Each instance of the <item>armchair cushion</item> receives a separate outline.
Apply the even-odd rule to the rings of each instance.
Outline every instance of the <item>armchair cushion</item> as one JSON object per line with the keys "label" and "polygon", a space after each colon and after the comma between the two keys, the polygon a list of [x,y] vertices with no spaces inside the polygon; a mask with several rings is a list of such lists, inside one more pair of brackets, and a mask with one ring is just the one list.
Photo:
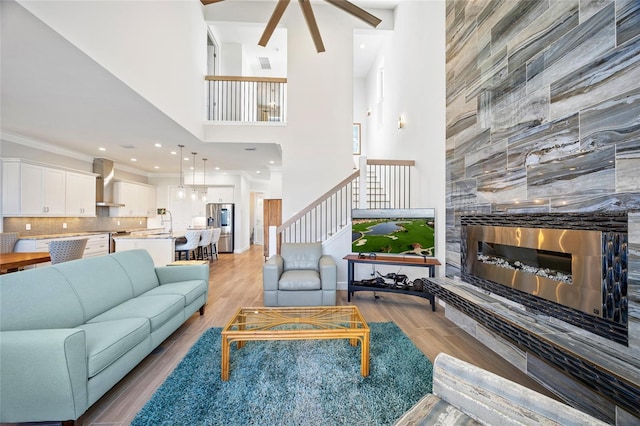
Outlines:
{"label": "armchair cushion", "polygon": [[278,285],[278,290],[320,290],[321,288],[320,274],[314,270],[287,270],[281,276]]}

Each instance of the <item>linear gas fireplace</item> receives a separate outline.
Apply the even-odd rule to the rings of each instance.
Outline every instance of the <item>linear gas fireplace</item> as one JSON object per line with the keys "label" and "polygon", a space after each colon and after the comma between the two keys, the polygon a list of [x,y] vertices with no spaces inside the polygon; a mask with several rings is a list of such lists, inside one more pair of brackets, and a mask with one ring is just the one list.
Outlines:
{"label": "linear gas fireplace", "polygon": [[586,222],[584,215],[548,215],[512,215],[506,216],[494,215],[466,216],[462,218],[462,277],[465,281],[515,301],[531,309],[557,318],[617,342],[628,344],[627,257],[628,253],[626,217],[606,215],[599,221],[592,219],[596,216],[591,214]]}

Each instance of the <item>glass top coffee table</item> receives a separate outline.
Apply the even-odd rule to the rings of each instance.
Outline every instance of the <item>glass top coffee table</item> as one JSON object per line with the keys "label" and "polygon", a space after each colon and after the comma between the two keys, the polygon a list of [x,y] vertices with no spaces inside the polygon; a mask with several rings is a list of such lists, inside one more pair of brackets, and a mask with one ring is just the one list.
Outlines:
{"label": "glass top coffee table", "polygon": [[240,308],[222,330],[221,379],[226,382],[229,378],[230,348],[231,342],[236,342],[239,350],[248,341],[289,340],[332,339],[349,339],[351,345],[356,346],[360,341],[361,349],[361,374],[366,377],[369,373],[370,330],[365,320],[356,306],[320,306],[316,307],[268,307]]}

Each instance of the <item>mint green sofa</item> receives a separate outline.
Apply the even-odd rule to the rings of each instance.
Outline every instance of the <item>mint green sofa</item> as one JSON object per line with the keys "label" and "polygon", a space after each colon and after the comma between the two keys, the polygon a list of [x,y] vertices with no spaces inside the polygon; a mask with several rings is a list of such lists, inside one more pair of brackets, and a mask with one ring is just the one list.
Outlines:
{"label": "mint green sofa", "polygon": [[98,257],[87,258],[0,276],[0,422],[75,421],[93,404],[197,311],[203,314],[208,293],[209,265],[155,267],[152,258],[145,250],[131,250]]}

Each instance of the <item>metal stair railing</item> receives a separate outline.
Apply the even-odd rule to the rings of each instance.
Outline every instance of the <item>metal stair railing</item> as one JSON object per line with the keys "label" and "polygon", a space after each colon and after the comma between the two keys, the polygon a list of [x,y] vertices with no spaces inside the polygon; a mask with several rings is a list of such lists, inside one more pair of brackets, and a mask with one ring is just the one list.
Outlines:
{"label": "metal stair railing", "polygon": [[[369,160],[363,158],[363,163],[367,165],[354,172],[310,204],[303,210],[286,221],[275,230],[277,238],[284,242],[302,243],[307,242],[323,242],[351,223],[351,210],[357,208],[411,208],[411,169],[416,165],[414,160]],[[365,193],[365,198],[359,195]]]}

